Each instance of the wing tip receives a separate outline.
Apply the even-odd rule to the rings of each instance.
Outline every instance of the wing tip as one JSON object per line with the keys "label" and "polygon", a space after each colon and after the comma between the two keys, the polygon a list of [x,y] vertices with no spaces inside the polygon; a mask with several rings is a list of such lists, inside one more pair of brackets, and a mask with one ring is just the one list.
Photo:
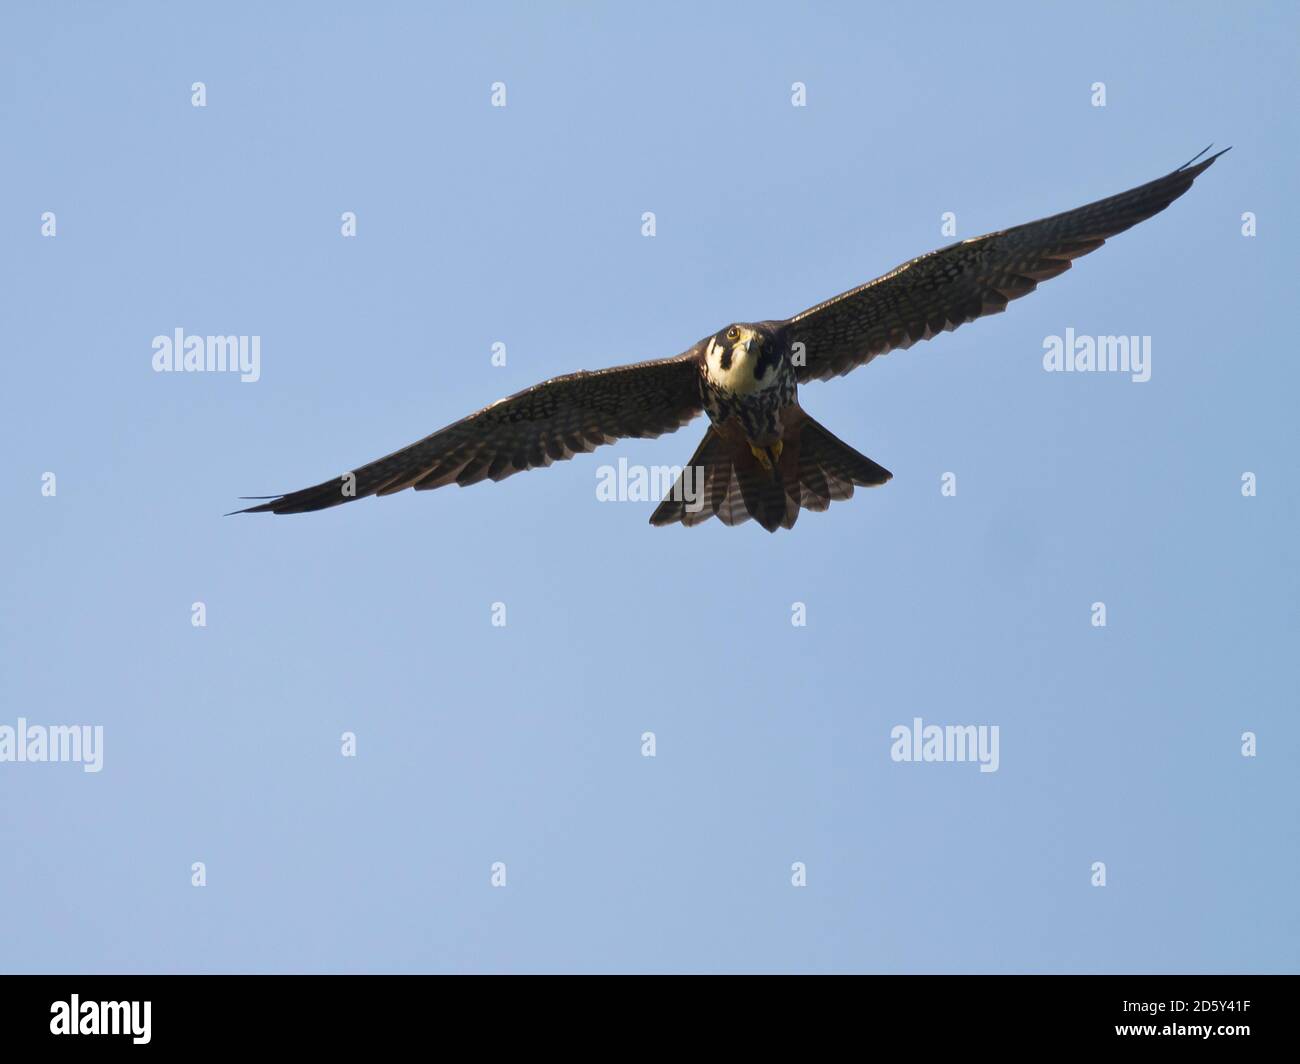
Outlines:
{"label": "wing tip", "polygon": [[1176,170],[1175,173],[1181,173],[1192,169],[1198,174],[1208,168],[1215,160],[1232,149],[1231,144],[1198,163],[1196,161],[1212,149],[1213,142],[1204,148]]}
{"label": "wing tip", "polygon": [[243,500],[271,500],[256,506],[230,511],[222,516],[231,516],[248,513],[275,512],[274,507],[283,501],[287,496],[257,496],[255,497],[239,497]]}
{"label": "wing tip", "polygon": [[252,513],[264,513],[285,514],[310,512],[328,508],[342,501],[351,501],[351,497],[336,500],[323,501],[318,497],[319,487],[278,496],[240,497],[249,500],[269,500],[256,506],[232,511],[222,516],[231,516]]}

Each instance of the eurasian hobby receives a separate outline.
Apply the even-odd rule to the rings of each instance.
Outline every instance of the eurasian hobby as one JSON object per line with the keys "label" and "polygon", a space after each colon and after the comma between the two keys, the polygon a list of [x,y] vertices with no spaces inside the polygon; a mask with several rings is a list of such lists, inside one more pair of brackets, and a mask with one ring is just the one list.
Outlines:
{"label": "eurasian hobby", "polygon": [[838,439],[804,412],[798,400],[798,385],[839,376],[884,354],[1003,309],[1117,234],[1159,212],[1184,193],[1221,152],[1193,166],[1197,159],[1150,183],[1070,211],[958,243],[911,260],[879,278],[783,320],[731,324],[676,357],[557,377],[501,400],[402,449],[338,477],[239,512],[313,512],[366,496],[501,479],[625,438],[652,438],[680,427],[705,411],[711,424],[691,460],[693,491],[681,479],[650,517],[651,523],[696,525],[715,515],[728,526],[753,518],[767,531],[793,527],[801,508],[818,511],[853,495],[854,487],[884,484],[892,474]]}

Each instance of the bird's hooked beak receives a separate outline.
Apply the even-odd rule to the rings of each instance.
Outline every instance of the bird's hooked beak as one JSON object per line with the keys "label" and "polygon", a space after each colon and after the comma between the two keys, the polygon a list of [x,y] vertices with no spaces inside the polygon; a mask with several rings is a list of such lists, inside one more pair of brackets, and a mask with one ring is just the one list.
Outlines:
{"label": "bird's hooked beak", "polygon": [[746,330],[740,339],[733,346],[733,356],[743,363],[747,363],[752,359],[757,359],[763,349],[764,343],[762,336],[757,332]]}

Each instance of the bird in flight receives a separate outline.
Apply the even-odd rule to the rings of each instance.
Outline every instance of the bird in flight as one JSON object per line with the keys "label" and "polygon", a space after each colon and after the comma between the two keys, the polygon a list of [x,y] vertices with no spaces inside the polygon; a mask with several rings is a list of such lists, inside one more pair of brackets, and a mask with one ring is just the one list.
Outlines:
{"label": "bird in flight", "polygon": [[239,512],[301,513],[320,510],[367,496],[499,480],[625,438],[651,438],[673,431],[705,412],[711,422],[691,461],[649,520],[654,525],[697,525],[715,516],[728,526],[753,519],[767,531],[793,527],[801,509],[819,511],[853,495],[855,486],[878,486],[893,474],[838,439],[803,410],[798,395],[799,384],[841,376],[879,356],[996,312],[1071,267],[1072,260],[1097,249],[1109,238],[1167,208],[1223,151],[1198,162],[1204,151],[1183,166],[1147,184],[1076,209],[951,245],[912,260],[882,276],[784,320],[732,324],[675,357],[555,377],[490,405],[402,449],[331,480],[277,497]]}

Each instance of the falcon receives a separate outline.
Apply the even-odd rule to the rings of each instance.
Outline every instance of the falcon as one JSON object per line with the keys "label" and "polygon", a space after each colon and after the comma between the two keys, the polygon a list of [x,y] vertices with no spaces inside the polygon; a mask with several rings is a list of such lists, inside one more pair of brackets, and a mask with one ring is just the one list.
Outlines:
{"label": "falcon", "polygon": [[841,376],[881,355],[994,313],[1070,268],[1074,259],[1097,249],[1108,239],[1161,211],[1186,192],[1223,151],[1200,161],[1204,150],[1185,165],[1147,184],[1057,215],[957,243],[909,261],[885,275],[785,319],[731,324],[675,357],[556,377],[492,404],[404,448],[343,475],[237,512],[286,514],[317,511],[368,496],[500,480],[624,438],[652,438],[675,430],[705,412],[710,424],[689,463],[649,520],[654,525],[697,525],[715,516],[728,526],[753,519],[767,531],[793,527],[801,510],[825,511],[831,502],[851,498],[856,487],[884,485],[893,474],[833,435],[804,411],[797,395],[800,384]]}

